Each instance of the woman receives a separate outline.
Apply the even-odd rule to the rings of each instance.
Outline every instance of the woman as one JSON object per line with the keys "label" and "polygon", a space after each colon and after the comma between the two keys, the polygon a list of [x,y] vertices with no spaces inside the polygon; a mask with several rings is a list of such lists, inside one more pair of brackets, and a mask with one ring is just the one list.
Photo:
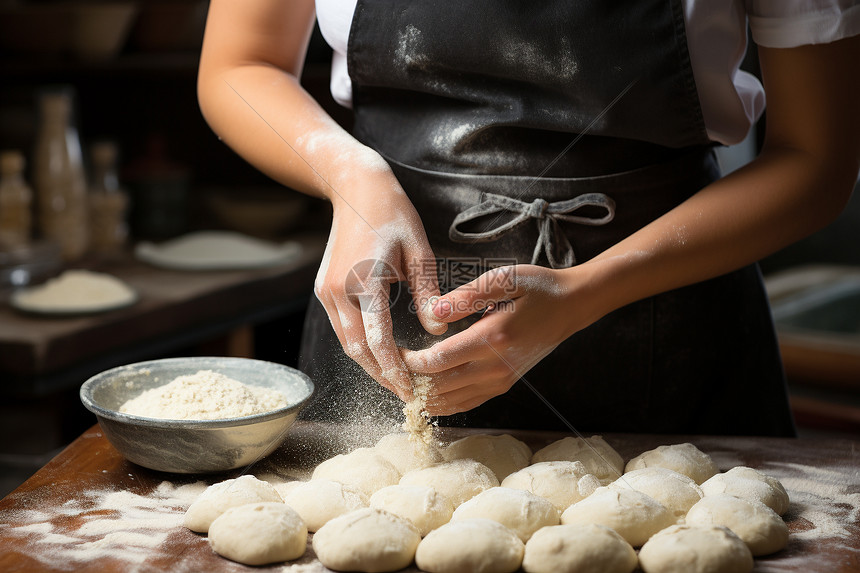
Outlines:
{"label": "woman", "polygon": [[[821,228],[837,216],[852,192],[860,158],[860,88],[855,70],[860,52],[860,9],[853,0],[766,2],[667,0],[609,3],[598,0],[545,2],[318,0],[320,28],[335,51],[332,86],[335,97],[355,110],[355,134],[346,134],[299,85],[298,78],[315,13],[312,0],[212,0],[200,64],[199,94],[202,111],[215,132],[242,156],[283,185],[332,201],[333,222],[304,336],[305,365],[322,389],[318,406],[336,410],[360,392],[362,405],[385,403],[386,398],[347,369],[339,347],[372,378],[405,400],[410,397],[415,373],[432,377],[427,411],[477,426],[629,431],[790,435],[794,432],[773,328],[755,261]],[[714,144],[739,142],[763,109],[763,93],[756,79],[736,71],[744,50],[747,15],[757,42],[768,101],[767,132],[761,154],[745,168],[719,179],[712,153]],[[396,280],[405,280],[425,336],[408,327],[408,312],[384,305]],[[442,273],[446,294],[440,298],[436,270],[466,269],[466,285]]]}

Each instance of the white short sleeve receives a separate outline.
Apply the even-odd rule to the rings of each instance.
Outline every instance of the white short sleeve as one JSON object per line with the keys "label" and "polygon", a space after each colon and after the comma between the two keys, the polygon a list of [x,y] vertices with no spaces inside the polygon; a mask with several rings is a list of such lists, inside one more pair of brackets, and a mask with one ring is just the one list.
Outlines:
{"label": "white short sleeve", "polygon": [[746,0],[753,40],[759,45],[774,48],[790,48],[802,45],[828,43],[860,34],[860,3],[856,0]]}

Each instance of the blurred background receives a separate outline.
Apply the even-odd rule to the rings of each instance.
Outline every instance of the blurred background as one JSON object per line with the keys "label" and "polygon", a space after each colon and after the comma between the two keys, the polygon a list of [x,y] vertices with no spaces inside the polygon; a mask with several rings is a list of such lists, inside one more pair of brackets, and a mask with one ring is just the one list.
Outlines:
{"label": "blurred background", "polygon": [[[214,136],[199,113],[195,90],[198,59],[208,5],[207,0],[73,1],[0,0],[0,169],[6,182],[0,195],[0,494],[5,495],[95,422],[76,396],[79,386],[88,377],[108,367],[140,359],[199,354],[247,355],[295,366],[302,321],[329,216],[326,205],[274,184],[240,159]],[[761,262],[774,303],[791,388],[793,404],[802,435],[860,435],[860,200],[856,194],[839,220],[820,233]],[[129,254],[135,242],[163,241],[200,229],[231,230],[266,241],[297,240],[306,246],[307,260],[281,271],[209,276],[222,287],[194,291],[187,300],[145,293],[136,308],[87,319],[25,316],[7,306],[14,288],[38,282],[73,264],[169,287],[169,280],[178,280],[175,292],[200,278],[199,273],[186,281],[169,274],[156,277]],[[103,241],[71,255],[45,244],[45,205],[56,199],[39,198],[47,146],[57,138],[81,151],[77,161],[86,183],[83,195],[61,196],[67,207],[83,196],[90,208],[90,224],[103,229]],[[349,113],[334,104],[328,91],[330,51],[316,30],[307,56],[303,84],[341,124],[349,126]],[[762,125],[742,144],[719,152],[725,172],[750,161],[760,144]],[[61,235],[64,248],[74,250],[75,223],[66,222]],[[169,331],[152,327],[153,321],[178,321]],[[743,66],[754,73],[758,65],[752,52]],[[25,222],[25,241],[15,234]],[[220,317],[205,322],[200,315]]]}

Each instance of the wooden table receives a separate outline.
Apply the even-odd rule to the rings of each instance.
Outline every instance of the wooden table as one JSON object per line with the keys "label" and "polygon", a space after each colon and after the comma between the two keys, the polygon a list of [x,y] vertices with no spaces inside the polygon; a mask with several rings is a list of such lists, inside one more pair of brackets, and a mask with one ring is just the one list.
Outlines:
{"label": "wooden table", "polygon": [[[94,426],[14,492],[0,502],[0,571],[160,571],[183,572],[216,571],[261,571],[327,572],[310,550],[299,561],[274,566],[250,568],[219,557],[210,550],[205,537],[181,527],[181,517],[189,501],[207,484],[238,475],[201,476],[178,476],[151,471],[127,462],[108,442],[98,426]],[[848,573],[860,571],[860,442],[844,440],[803,440],[760,438],[609,435],[605,437],[626,459],[658,445],[690,441],[712,456],[722,470],[738,465],[754,466],[782,480],[793,501],[785,517],[792,535],[787,548],[773,556],[756,559],[756,572]],[[332,454],[331,443],[340,441],[341,427],[299,421],[282,447],[252,470],[252,474],[301,477],[310,468],[310,461]],[[563,435],[543,432],[511,432],[536,449]],[[480,430],[445,429],[442,437],[451,440]]]}
{"label": "wooden table", "polygon": [[184,346],[283,314],[298,301],[305,305],[311,293],[314,278],[324,246],[324,236],[308,235],[294,238],[304,247],[297,258],[271,267],[218,271],[186,271],[162,269],[138,261],[131,257],[99,269],[117,276],[137,291],[140,300],[132,306],[102,314],[72,317],[33,316],[21,313],[4,304],[0,305],[0,394],[42,395],[71,386],[78,386],[89,376],[111,367],[158,356]]}

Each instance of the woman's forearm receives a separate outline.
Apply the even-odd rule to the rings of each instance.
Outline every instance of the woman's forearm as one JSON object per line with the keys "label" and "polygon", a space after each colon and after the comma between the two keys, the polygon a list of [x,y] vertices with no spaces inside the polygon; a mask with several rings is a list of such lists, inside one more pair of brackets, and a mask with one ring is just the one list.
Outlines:
{"label": "woman's forearm", "polygon": [[860,78],[848,73],[860,52],[860,38],[853,38],[828,45],[761,51],[764,78],[768,96],[767,134],[763,151],[751,164],[706,187],[681,205],[577,269],[570,269],[568,275],[575,285],[583,281],[595,287],[600,304],[592,311],[597,317],[636,300],[723,274],[758,260],[824,227],[838,216],[853,191],[860,162]]}
{"label": "woman's forearm", "polygon": [[601,296],[600,315],[640,299],[720,275],[754,262],[816,231],[834,219],[842,209],[850,193],[851,185],[835,176],[827,162],[821,162],[803,151],[788,149],[771,149],[764,152],[750,165],[710,185],[673,210],[572,272],[585,271]]}
{"label": "woman's forearm", "polygon": [[379,155],[362,145],[341,128],[301,86],[299,80],[307,42],[313,25],[313,3],[297,0],[287,2],[215,0],[211,4],[202,53],[198,81],[198,98],[203,115],[215,133],[231,148],[261,171],[282,184],[311,195],[333,199],[348,191],[349,172],[387,168]]}
{"label": "woman's forearm", "polygon": [[378,155],[355,140],[329,117],[299,84],[297,79],[280,71],[264,65],[247,65],[225,69],[206,78],[208,85],[201,87],[201,107],[210,126],[227,145],[269,177],[291,188],[316,196],[332,199],[334,194],[346,192],[347,166],[362,168],[384,167]]}

